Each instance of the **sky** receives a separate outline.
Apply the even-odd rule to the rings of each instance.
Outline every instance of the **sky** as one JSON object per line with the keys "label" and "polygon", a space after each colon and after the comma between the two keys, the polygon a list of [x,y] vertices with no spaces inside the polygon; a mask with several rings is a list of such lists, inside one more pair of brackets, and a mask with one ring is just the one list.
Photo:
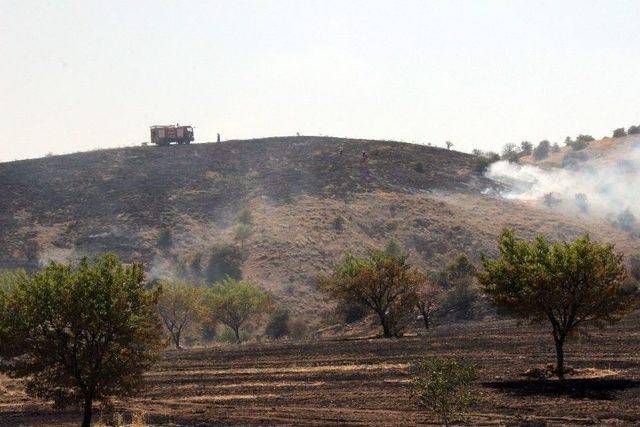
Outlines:
{"label": "sky", "polygon": [[506,142],[561,140],[584,132],[600,138],[618,127],[640,124],[640,8],[637,1],[444,0],[440,1],[311,0],[147,1],[64,1],[0,0],[0,162],[102,148],[137,145],[149,139],[149,125],[178,123],[194,125],[196,142],[215,141],[218,131],[224,139],[251,138],[300,134],[396,140],[442,146],[449,139],[457,150],[499,150]]}

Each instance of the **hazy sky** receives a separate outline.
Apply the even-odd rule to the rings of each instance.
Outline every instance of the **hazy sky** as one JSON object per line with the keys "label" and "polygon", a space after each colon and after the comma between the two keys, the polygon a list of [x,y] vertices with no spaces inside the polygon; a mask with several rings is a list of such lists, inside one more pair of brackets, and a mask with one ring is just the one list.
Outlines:
{"label": "hazy sky", "polygon": [[498,149],[506,142],[557,140],[583,132],[602,137],[616,127],[640,123],[640,4],[636,1],[444,1],[299,1],[61,1],[0,0],[0,161],[108,147],[133,145],[149,139],[149,125],[179,122],[195,126],[196,142],[213,141],[218,131],[224,139],[300,134],[389,139],[438,144],[450,139],[458,150]]}

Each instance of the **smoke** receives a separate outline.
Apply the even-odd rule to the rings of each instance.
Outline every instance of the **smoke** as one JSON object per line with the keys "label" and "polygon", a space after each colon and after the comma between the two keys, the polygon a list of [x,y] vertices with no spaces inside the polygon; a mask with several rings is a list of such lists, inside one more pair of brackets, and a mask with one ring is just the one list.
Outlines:
{"label": "smoke", "polygon": [[604,152],[597,159],[591,160],[582,151],[578,157],[574,151],[565,156],[564,167],[558,168],[543,168],[532,165],[524,165],[500,161],[492,164],[486,173],[486,176],[504,185],[504,189],[499,191],[499,195],[504,198],[542,204],[568,214],[586,214],[610,220],[615,225],[624,229],[629,228],[620,222],[630,221],[635,222],[635,217],[640,217],[640,199],[636,196],[640,185],[640,140],[634,143],[622,145]]}

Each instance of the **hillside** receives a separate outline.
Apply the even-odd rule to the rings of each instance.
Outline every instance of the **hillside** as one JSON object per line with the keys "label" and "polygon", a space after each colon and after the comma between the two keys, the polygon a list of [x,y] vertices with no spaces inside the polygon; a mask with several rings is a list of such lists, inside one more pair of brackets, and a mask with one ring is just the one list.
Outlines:
{"label": "hillside", "polygon": [[[474,156],[438,148],[395,142],[312,137],[290,137],[166,147],[141,147],[90,152],[0,164],[0,249],[0,268],[36,267],[50,259],[72,260],[82,255],[110,251],[127,261],[137,259],[146,262],[150,275],[184,277],[192,260],[201,255],[205,260],[214,245],[233,241],[233,229],[238,211],[246,206],[253,212],[254,233],[244,245],[243,276],[257,280],[275,292],[293,311],[315,317],[326,307],[312,286],[316,273],[327,269],[346,250],[360,252],[369,247],[382,245],[394,236],[410,251],[412,261],[424,268],[438,268],[462,251],[477,261],[481,252],[494,253],[496,239],[503,227],[512,227],[528,238],[539,232],[554,238],[570,238],[589,231],[594,238],[614,242],[624,252],[640,251],[640,243],[603,221],[563,215],[541,207],[504,200],[488,195],[498,185],[476,172]],[[172,245],[163,249],[157,244],[162,230],[170,230]],[[331,225],[338,215],[346,220],[341,231]],[[369,156],[363,163],[362,150]]]}

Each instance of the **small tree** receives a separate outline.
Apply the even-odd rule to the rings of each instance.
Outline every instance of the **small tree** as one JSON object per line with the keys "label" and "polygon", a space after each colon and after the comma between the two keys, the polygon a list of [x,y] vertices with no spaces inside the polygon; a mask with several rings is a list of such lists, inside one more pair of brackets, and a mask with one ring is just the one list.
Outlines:
{"label": "small tree", "polygon": [[338,215],[333,219],[332,224],[333,229],[337,231],[341,231],[344,229],[344,225],[346,221],[345,218],[340,215]]}
{"label": "small tree", "polygon": [[141,384],[143,374],[156,358],[161,342],[161,327],[156,312],[157,292],[145,289],[142,265],[137,263],[127,266],[120,264],[114,255],[105,255],[90,262],[86,257],[77,265],[69,265],[53,262],[42,271],[18,283],[14,289],[4,296],[4,310],[0,320],[1,341],[0,356],[5,360],[0,369],[13,378],[26,378],[27,393],[36,397],[52,399],[57,406],[83,402],[84,411],[82,426],[90,426],[94,400],[108,401],[111,396],[132,395]]}
{"label": "small tree", "polygon": [[501,159],[511,162],[517,162],[519,158],[519,153],[516,145],[512,143],[508,143],[503,147]]}
{"label": "small tree", "polygon": [[445,145],[448,150],[450,150],[453,145],[454,145],[451,141],[447,141],[446,140]]}
{"label": "small tree", "polygon": [[253,230],[251,226],[243,223],[241,223],[236,226],[234,234],[234,240],[239,241],[240,243],[240,247],[241,251],[244,250],[244,244],[247,239],[250,238],[253,233]]}
{"label": "small tree", "polygon": [[553,143],[551,147],[551,151],[554,153],[556,153],[560,151],[560,147],[558,143]]}
{"label": "small tree", "polygon": [[615,253],[612,245],[601,245],[592,242],[587,235],[569,243],[549,243],[540,235],[531,243],[516,239],[512,231],[504,231],[499,240],[499,258],[492,260],[483,258],[484,271],[479,275],[480,282],[495,305],[517,316],[540,322],[548,321],[551,325],[556,351],[557,362],[555,371],[559,378],[564,378],[564,343],[575,331],[590,324],[601,327],[606,323],[613,323],[633,308],[633,300],[623,289],[626,277],[621,255]]}
{"label": "small tree", "polygon": [[425,329],[430,329],[433,322],[433,316],[441,297],[442,291],[434,283],[427,279],[422,285],[417,288],[415,298],[416,307],[423,318]]}
{"label": "small tree", "polygon": [[622,137],[627,135],[627,134],[624,128],[618,128],[613,131],[613,136],[614,138],[618,137]]}
{"label": "small tree", "polygon": [[319,275],[318,280],[320,290],[331,297],[348,304],[352,302],[367,307],[378,316],[382,327],[384,337],[400,336],[403,332],[406,319],[410,314],[414,304],[416,289],[424,283],[427,279],[424,274],[413,268],[406,262],[406,256],[394,257],[381,250],[371,250],[366,258],[359,258],[347,253],[342,262],[335,267],[333,273],[329,275]]}
{"label": "small tree", "polygon": [[640,134],[640,126],[634,125],[633,125],[629,127],[627,131],[628,135],[631,135]]}
{"label": "small tree", "polygon": [[238,214],[237,221],[239,224],[252,225],[253,223],[253,216],[251,212],[248,208],[244,207],[246,208],[241,209]]}
{"label": "small tree", "polygon": [[164,324],[166,331],[170,336],[176,349],[181,349],[181,339],[184,333],[200,321],[203,314],[203,290],[190,284],[179,282],[165,282],[161,284],[161,293],[158,302],[158,312]]}
{"label": "small tree", "polygon": [[406,256],[406,254],[399,241],[394,237],[392,237],[387,243],[385,247],[385,253],[391,256],[396,257],[401,257]]}
{"label": "small tree", "polygon": [[221,323],[227,326],[233,331],[236,341],[240,342],[240,332],[241,328],[254,318],[270,310],[272,302],[272,297],[270,293],[261,289],[257,284],[247,281],[238,281],[228,277],[224,282],[214,284],[208,294],[208,300],[212,315],[216,319]]}
{"label": "small tree", "polygon": [[476,378],[475,365],[460,363],[458,361],[438,358],[425,360],[417,366],[415,376],[412,383],[413,393],[419,400],[420,404],[439,418],[447,427],[455,417],[466,410],[470,404],[474,403],[478,399],[472,391],[471,386]]}

